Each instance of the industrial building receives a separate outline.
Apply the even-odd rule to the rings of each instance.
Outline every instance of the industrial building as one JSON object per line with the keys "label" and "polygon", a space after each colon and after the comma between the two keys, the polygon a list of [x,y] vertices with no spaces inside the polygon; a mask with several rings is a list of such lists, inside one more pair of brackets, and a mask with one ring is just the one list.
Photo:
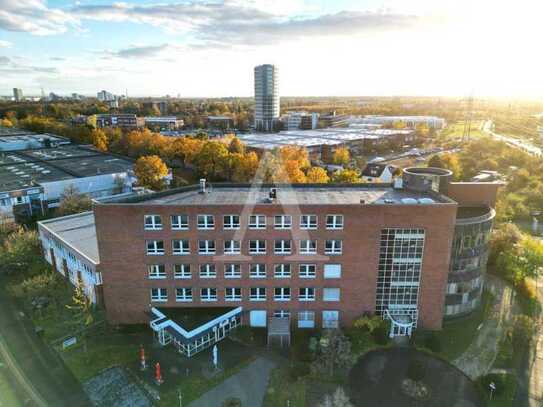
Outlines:
{"label": "industrial building", "polygon": [[[93,269],[99,278],[108,321],[115,324],[148,323],[161,344],[174,344],[183,355],[191,356],[225,337],[230,330],[241,324],[269,328],[286,319],[291,328],[331,328],[350,325],[363,314],[377,314],[390,322],[390,336],[411,335],[414,328],[441,329],[443,317],[471,311],[479,302],[485,265],[486,235],[491,227],[498,183],[452,183],[450,171],[434,168],[409,168],[391,184],[327,184],[269,185],[215,184],[209,189],[203,179],[200,184],[115,202],[96,203],[93,214],[55,219],[39,224],[47,232],[42,239],[48,257],[57,239],[67,247],[76,247],[80,255],[98,260]],[[80,235],[69,231],[80,226],[90,230],[93,219],[97,246],[88,255],[83,244],[78,246]],[[479,254],[476,270],[462,262]],[[470,281],[470,291],[460,283]]]}
{"label": "industrial building", "polygon": [[144,123],[144,118],[139,118],[134,114],[96,114],[96,126],[101,128],[104,127],[111,127],[134,128],[143,127]]}
{"label": "industrial building", "polygon": [[56,147],[62,145],[66,145],[71,143],[71,141],[63,137],[46,133],[44,134],[37,134],[24,130],[0,127],[0,153],[5,152],[32,149],[36,149],[48,147]]}
{"label": "industrial building", "polygon": [[183,119],[180,119],[174,116],[160,116],[156,117],[144,117],[144,122],[146,127],[153,129],[166,130],[176,130],[183,127],[184,123]]}
{"label": "industrial building", "polygon": [[433,116],[389,116],[367,115],[369,116],[357,117],[352,117],[348,120],[351,123],[370,124],[389,125],[393,125],[396,123],[402,123],[409,128],[416,128],[420,124],[425,124],[430,128],[438,130],[446,127],[446,119]]}

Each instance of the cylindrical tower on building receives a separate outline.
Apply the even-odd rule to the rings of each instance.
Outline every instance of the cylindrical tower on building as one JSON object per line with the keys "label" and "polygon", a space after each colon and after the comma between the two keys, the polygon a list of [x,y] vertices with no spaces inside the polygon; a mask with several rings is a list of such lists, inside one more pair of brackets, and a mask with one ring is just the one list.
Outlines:
{"label": "cylindrical tower on building", "polygon": [[255,128],[259,131],[276,131],[279,120],[280,110],[280,100],[278,88],[278,68],[273,65],[266,64],[257,66],[254,69],[255,99]]}
{"label": "cylindrical tower on building", "polygon": [[447,195],[448,190],[448,186],[452,179],[453,172],[447,169],[431,167],[410,167],[403,170],[403,186],[408,189],[423,192],[431,190],[435,192]]}

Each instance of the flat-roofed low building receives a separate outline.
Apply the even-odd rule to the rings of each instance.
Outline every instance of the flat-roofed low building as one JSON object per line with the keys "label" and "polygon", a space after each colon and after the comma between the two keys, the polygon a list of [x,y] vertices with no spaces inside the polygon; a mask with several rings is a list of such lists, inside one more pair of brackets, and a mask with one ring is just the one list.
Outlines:
{"label": "flat-roofed low building", "polygon": [[142,127],[144,123],[143,118],[139,118],[134,114],[96,114],[96,123],[97,127],[112,127],[131,128],[135,128]]}
{"label": "flat-roofed low building", "polygon": [[184,123],[183,119],[180,119],[174,116],[158,116],[154,117],[145,117],[144,120],[146,127],[154,129],[163,130],[175,130],[183,127]]}
{"label": "flat-roofed low building", "polygon": [[61,145],[66,145],[71,144],[71,141],[63,137],[58,136],[46,133],[44,134],[39,134],[23,131],[17,131],[12,134],[8,132],[0,131],[0,152],[6,152],[22,150],[46,148],[47,147],[57,147]]}
{"label": "flat-roofed low building", "polygon": [[207,127],[213,129],[226,130],[230,129],[233,125],[233,121],[232,117],[228,116],[207,116],[206,121]]}
{"label": "flat-roofed low building", "polygon": [[409,128],[415,128],[420,124],[425,124],[430,128],[438,130],[444,128],[446,125],[446,119],[434,116],[390,116],[368,115],[369,116],[357,117],[353,117],[348,120],[352,123],[372,124],[387,125],[393,125],[397,123],[402,123]]}

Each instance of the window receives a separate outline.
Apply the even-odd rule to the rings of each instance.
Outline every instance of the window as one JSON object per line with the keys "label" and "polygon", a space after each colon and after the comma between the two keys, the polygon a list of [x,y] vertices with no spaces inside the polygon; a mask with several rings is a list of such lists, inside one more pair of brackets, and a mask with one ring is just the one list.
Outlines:
{"label": "window", "polygon": [[172,253],[175,255],[185,255],[190,254],[190,249],[189,240],[172,240]]}
{"label": "window", "polygon": [[311,287],[301,287],[303,288],[299,288],[299,298],[298,296],[299,301],[314,301],[315,299],[315,288]]}
{"label": "window", "polygon": [[264,264],[251,264],[250,267],[250,278],[266,278],[266,265]]}
{"label": "window", "polygon": [[225,264],[224,275],[225,278],[241,278],[241,265],[239,264]]}
{"label": "window", "polygon": [[176,288],[176,301],[179,302],[191,302],[192,300],[192,288]]}
{"label": "window", "polygon": [[300,264],[299,267],[299,277],[302,278],[315,278],[316,276],[316,265],[314,264]]}
{"label": "window", "polygon": [[274,277],[277,278],[290,278],[291,276],[291,265],[289,264],[276,264],[274,267]]}
{"label": "window", "polygon": [[161,216],[159,215],[145,215],[144,218],[144,226],[145,230],[158,230],[162,229],[162,225]]}
{"label": "window", "polygon": [[214,254],[216,253],[215,241],[213,240],[199,240],[198,244],[199,246],[199,254],[205,255]]}
{"label": "window", "polygon": [[327,229],[342,229],[343,227],[343,215],[327,215],[327,219],[326,224]]}
{"label": "window", "polygon": [[241,295],[241,288],[237,287],[235,288],[225,288],[225,301],[241,301],[242,296]]}
{"label": "window", "polygon": [[300,220],[300,229],[317,229],[317,215],[301,215]]}
{"label": "window", "polygon": [[317,241],[315,240],[301,240],[300,243],[300,254],[306,254],[304,255],[311,254],[316,254],[317,252]]}
{"label": "window", "polygon": [[323,291],[323,301],[340,301],[340,289],[338,288],[324,288]]}
{"label": "window", "polygon": [[274,218],[274,225],[275,229],[290,229],[292,225],[292,217],[289,215],[276,215]]}
{"label": "window", "polygon": [[289,310],[275,310],[273,314],[274,317],[277,318],[286,319],[290,318],[290,316],[291,314]]}
{"label": "window", "polygon": [[275,254],[290,254],[291,252],[291,241],[289,240],[275,240],[274,250]]}
{"label": "window", "polygon": [[250,240],[249,243],[249,250],[250,254],[265,254],[266,252],[266,241],[264,240]]}
{"label": "window", "polygon": [[199,268],[199,274],[200,278],[216,278],[216,268],[214,264],[201,264]]}
{"label": "window", "polygon": [[223,218],[223,225],[224,229],[239,229],[240,227],[240,219],[239,215],[225,215]]}
{"label": "window", "polygon": [[324,267],[324,278],[326,279],[341,278],[341,264],[325,264]]}
{"label": "window", "polygon": [[324,311],[322,312],[323,322],[323,328],[338,328],[339,326],[339,311]]}
{"label": "window", "polygon": [[151,291],[151,301],[154,302],[166,302],[167,300],[167,289],[165,288],[152,288]]}
{"label": "window", "polygon": [[189,226],[188,215],[171,215],[171,226],[172,230],[188,230]]}
{"label": "window", "polygon": [[164,253],[164,244],[162,240],[149,240],[147,241],[146,242],[147,250],[147,254],[150,255],[163,255]]}
{"label": "window", "polygon": [[148,273],[149,279],[164,279],[166,278],[166,274],[165,267],[164,265],[149,265],[148,268]]}
{"label": "window", "polygon": [[266,227],[266,216],[264,215],[251,215],[249,219],[249,228],[252,229],[265,229]]}
{"label": "window", "polygon": [[274,288],[274,300],[277,301],[290,301],[290,287],[278,287]]}
{"label": "window", "polygon": [[325,254],[337,255],[342,253],[342,241],[340,240],[326,240],[325,249]]}
{"label": "window", "polygon": [[174,279],[190,279],[192,276],[190,264],[173,264]]}
{"label": "window", "polygon": [[214,216],[212,215],[198,215],[197,217],[198,229],[213,229],[214,227]]}
{"label": "window", "polygon": [[217,301],[217,289],[215,288],[201,288],[201,301],[205,302],[212,301]]}
{"label": "window", "polygon": [[253,301],[265,301],[266,299],[266,288],[264,287],[254,287],[250,288],[250,300]]}
{"label": "window", "polygon": [[299,311],[298,314],[298,328],[314,328],[315,324],[315,312],[313,311]]}
{"label": "window", "polygon": [[241,250],[241,246],[240,241],[234,240],[228,240],[224,242],[224,254],[240,254]]}

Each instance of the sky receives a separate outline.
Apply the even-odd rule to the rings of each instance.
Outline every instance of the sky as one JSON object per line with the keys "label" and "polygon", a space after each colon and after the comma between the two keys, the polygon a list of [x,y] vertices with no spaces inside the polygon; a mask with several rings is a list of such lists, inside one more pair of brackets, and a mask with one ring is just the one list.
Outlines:
{"label": "sky", "polygon": [[21,87],[26,95],[54,92],[61,95],[75,92],[92,96],[104,88],[112,93],[136,96],[224,97],[253,95],[253,69],[256,64],[271,63],[279,67],[280,94],[284,96],[469,96],[543,99],[543,54],[540,50],[540,41],[543,36],[543,2],[536,0],[240,0],[127,0],[119,3],[100,0],[0,0],[0,94],[11,95],[13,87]]}

